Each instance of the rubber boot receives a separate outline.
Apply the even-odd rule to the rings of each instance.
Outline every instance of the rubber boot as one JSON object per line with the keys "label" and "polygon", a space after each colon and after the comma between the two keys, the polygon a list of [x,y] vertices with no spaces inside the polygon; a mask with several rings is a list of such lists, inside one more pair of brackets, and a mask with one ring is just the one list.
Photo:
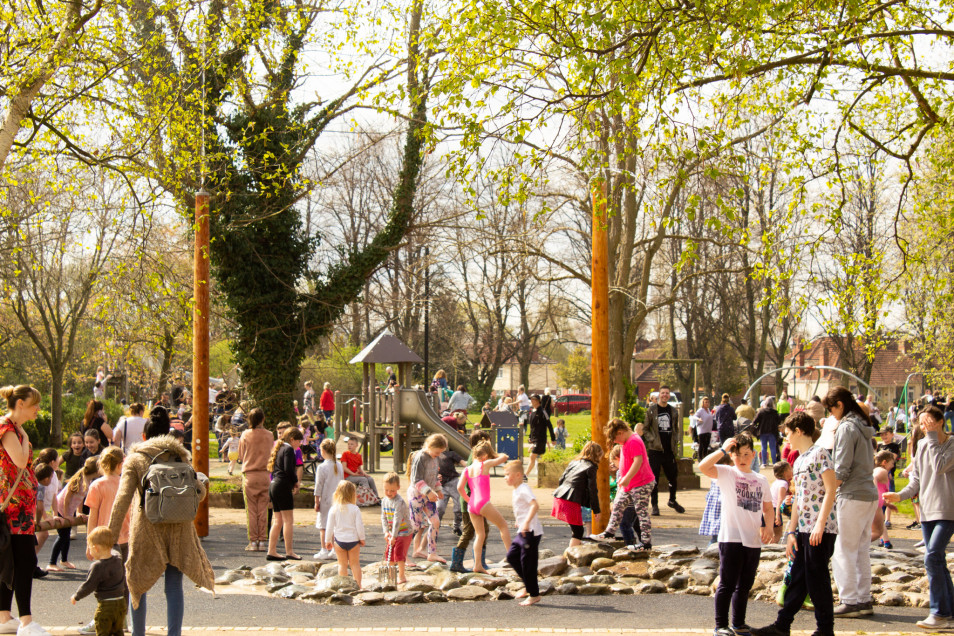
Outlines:
{"label": "rubber boot", "polygon": [[464,568],[463,562],[466,550],[454,547],[452,551],[452,560],[450,568],[449,568],[451,572],[460,573],[469,573],[471,570]]}
{"label": "rubber boot", "polygon": [[486,547],[485,545],[482,549],[481,560],[482,566],[484,570],[489,570],[489,567],[486,560]]}

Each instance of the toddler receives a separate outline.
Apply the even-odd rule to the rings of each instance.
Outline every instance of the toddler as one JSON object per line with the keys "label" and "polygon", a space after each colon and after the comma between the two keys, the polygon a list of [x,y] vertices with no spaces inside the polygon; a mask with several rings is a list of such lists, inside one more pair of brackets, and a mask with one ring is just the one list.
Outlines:
{"label": "toddler", "polygon": [[406,503],[399,493],[400,479],[397,473],[391,472],[384,479],[384,497],[381,501],[381,516],[382,528],[386,541],[385,557],[390,565],[396,564],[398,568],[398,584],[406,583],[406,557],[412,540],[409,509]]}
{"label": "toddler", "polygon": [[229,429],[229,438],[224,442],[223,449],[225,454],[229,461],[228,474],[231,476],[236,467],[237,461],[239,457],[239,451],[240,437],[234,427]]}
{"label": "toddler", "polygon": [[[887,492],[892,492],[890,474],[894,469],[896,457],[890,450],[881,450],[874,456],[875,467],[873,473],[873,479],[877,488],[879,497],[878,504],[882,511],[887,516],[887,511],[897,511],[897,506],[891,503],[886,503],[883,496]],[[889,550],[893,548],[888,533],[889,525],[885,523],[879,527],[881,531],[878,545]]]}
{"label": "toddler", "polygon": [[[459,483],[458,489],[463,501],[468,502],[467,506],[476,535],[474,545],[475,563],[473,572],[486,572],[482,557],[482,552],[486,541],[487,527],[483,524],[484,517],[498,528],[504,545],[509,547],[511,542],[510,532],[505,520],[490,501],[490,483],[489,472],[491,468],[505,463],[509,457],[505,454],[497,455],[489,442],[484,441],[478,444],[472,451],[473,461],[465,470],[464,477]],[[468,495],[465,485],[470,490]]]}
{"label": "toddler", "polygon": [[[782,460],[773,464],[773,472],[775,479],[771,486],[771,493],[774,510],[774,526],[773,533],[774,541],[777,542],[781,537],[783,529],[783,516],[789,516],[790,516],[790,486],[793,474],[792,466],[786,460]],[[788,514],[786,515],[784,509],[788,506]]]}
{"label": "toddler", "polygon": [[[425,440],[423,449],[410,457],[408,497],[412,524],[415,533],[414,548],[414,556],[436,562],[447,563],[444,559],[437,554],[437,537],[440,524],[436,502],[444,497],[439,481],[439,464],[438,457],[449,447],[446,438],[440,434],[433,434]],[[427,555],[422,551],[425,534],[427,543]]]}
{"label": "toddler", "polygon": [[565,424],[565,420],[562,418],[558,418],[556,422],[556,427],[554,430],[554,444],[556,448],[562,450],[566,448],[566,442],[568,434]]}
{"label": "toddler", "polygon": [[88,549],[94,560],[88,572],[86,580],[71,598],[72,605],[93,592],[97,600],[97,607],[94,618],[96,636],[123,636],[126,611],[126,589],[124,564],[120,555],[111,549],[115,539],[108,527],[102,526],[89,532],[87,539]]}
{"label": "toddler", "polygon": [[325,548],[328,517],[333,504],[334,495],[339,484],[344,478],[344,472],[342,464],[336,460],[335,454],[336,450],[334,440],[326,439],[321,442],[319,449],[323,460],[316,471],[314,494],[315,498],[316,526],[319,530],[321,549],[313,556],[317,560],[330,560],[335,557],[334,551]]}
{"label": "toddler", "polygon": [[507,553],[507,561],[524,582],[525,590],[517,595],[517,599],[526,597],[519,605],[529,606],[540,602],[538,578],[539,545],[543,535],[543,528],[538,515],[539,505],[529,485],[524,482],[524,470],[521,460],[512,460],[505,465],[505,477],[508,484],[514,489],[512,495],[512,505],[516,521],[517,534]]}
{"label": "toddler", "polygon": [[329,550],[334,549],[338,564],[340,576],[347,576],[349,567],[359,589],[361,586],[360,547],[365,545],[365,532],[360,510],[356,504],[356,486],[350,481],[340,481],[334,493],[334,504],[328,516],[328,522],[325,532],[325,540],[324,549]]}

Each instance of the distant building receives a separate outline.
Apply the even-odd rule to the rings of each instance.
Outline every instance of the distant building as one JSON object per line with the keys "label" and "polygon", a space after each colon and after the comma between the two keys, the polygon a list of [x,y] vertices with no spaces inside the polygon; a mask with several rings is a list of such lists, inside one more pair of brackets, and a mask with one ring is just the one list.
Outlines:
{"label": "distant building", "polygon": [[[539,353],[535,353],[531,360],[529,371],[529,382],[526,388],[528,394],[538,393],[542,395],[545,388],[550,388],[552,394],[556,394],[559,381],[556,369],[557,363]],[[504,391],[510,392],[511,396],[515,396],[518,388],[522,384],[521,379],[520,363],[516,357],[510,357],[500,368],[492,389],[497,392]],[[566,392],[566,388],[561,392]]]}

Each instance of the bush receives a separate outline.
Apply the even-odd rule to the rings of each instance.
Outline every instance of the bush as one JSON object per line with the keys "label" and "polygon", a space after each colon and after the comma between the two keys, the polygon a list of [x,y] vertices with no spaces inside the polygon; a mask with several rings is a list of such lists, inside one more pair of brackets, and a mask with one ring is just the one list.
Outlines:
{"label": "bush", "polygon": [[540,457],[540,462],[555,463],[567,463],[573,460],[580,453],[571,448],[566,449],[549,449],[545,454]]}
{"label": "bush", "polygon": [[627,382],[624,402],[620,405],[619,416],[631,425],[635,431],[636,424],[644,422],[646,409],[642,405],[638,395],[637,385],[631,384]]}
{"label": "bush", "polygon": [[583,448],[587,442],[591,441],[592,437],[591,430],[587,429],[581,434],[574,437],[572,448],[572,454],[575,456],[582,452]]}
{"label": "bush", "polygon": [[[87,405],[92,398],[75,394],[62,396],[62,432],[64,438],[68,437],[71,433],[82,429],[83,421]],[[41,410],[36,422],[38,430],[43,430],[45,424],[45,438],[48,444],[50,432],[52,428],[51,399],[50,395],[43,395],[41,402]],[[125,414],[122,405],[110,399],[102,400],[108,424],[114,428],[116,423]],[[45,413],[49,419],[47,424],[41,421]]]}

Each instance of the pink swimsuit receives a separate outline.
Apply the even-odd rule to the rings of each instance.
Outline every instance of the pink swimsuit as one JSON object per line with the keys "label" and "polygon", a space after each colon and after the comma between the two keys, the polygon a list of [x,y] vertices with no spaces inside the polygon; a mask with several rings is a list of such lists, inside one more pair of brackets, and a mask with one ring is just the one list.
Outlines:
{"label": "pink swimsuit", "polygon": [[489,475],[485,475],[482,470],[483,462],[479,462],[479,472],[476,478],[471,476],[471,471],[468,469],[467,473],[468,485],[471,491],[471,495],[468,506],[468,512],[472,514],[481,514],[481,510],[490,500],[490,486]]}

